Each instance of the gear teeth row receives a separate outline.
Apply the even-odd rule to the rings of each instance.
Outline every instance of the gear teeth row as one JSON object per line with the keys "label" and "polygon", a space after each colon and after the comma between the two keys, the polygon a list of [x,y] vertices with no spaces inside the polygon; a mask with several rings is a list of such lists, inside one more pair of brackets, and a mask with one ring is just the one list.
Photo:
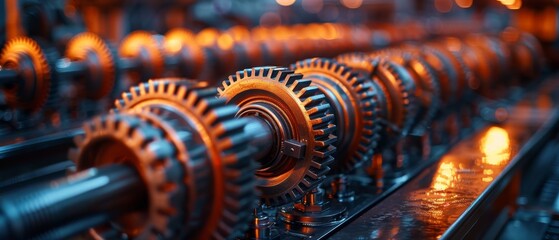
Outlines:
{"label": "gear teeth row", "polygon": [[[262,201],[269,205],[276,206],[301,198],[307,191],[316,186],[325,178],[325,174],[330,170],[329,166],[332,162],[333,158],[331,156],[335,148],[331,145],[335,141],[335,137],[330,134],[334,131],[334,127],[331,123],[333,116],[328,113],[329,106],[325,102],[325,97],[320,93],[316,87],[310,86],[311,82],[307,79],[303,79],[301,74],[297,74],[293,71],[285,68],[269,67],[259,67],[236,72],[237,73],[228,77],[218,89],[220,96],[230,99],[234,97],[229,95],[239,95],[240,92],[230,93],[236,84],[241,84],[246,81],[258,80],[249,83],[258,85],[281,83],[277,85],[278,91],[290,92],[294,101],[304,108],[303,114],[308,116],[312,129],[298,131],[309,131],[314,138],[311,142],[313,149],[312,156],[306,160],[308,163],[306,172],[302,179],[293,179],[297,182],[282,190],[282,192],[274,196],[262,195]],[[259,188],[266,188],[264,185]]]}
{"label": "gear teeth row", "polygon": [[[84,124],[84,135],[76,138],[75,143],[77,148],[70,152],[70,158],[75,162],[79,170],[90,168],[102,163],[93,162],[97,158],[89,158],[98,153],[95,143],[102,139],[114,139],[124,144],[132,152],[137,162],[131,163],[140,166],[136,169],[142,169],[142,176],[147,185],[150,201],[149,219],[151,220],[139,237],[154,238],[158,235],[170,237],[174,234],[171,220],[180,219],[182,215],[177,213],[177,208],[181,206],[173,204],[177,199],[183,198],[184,193],[176,186],[182,184],[183,175],[182,168],[175,157],[177,151],[173,144],[164,138],[162,129],[156,127],[149,121],[142,117],[147,112],[137,112],[128,114],[111,114],[95,118],[88,123]],[[110,156],[116,159],[102,159],[102,161],[112,161],[116,163],[121,159],[117,156]]]}
{"label": "gear teeth row", "polygon": [[[1,54],[0,62],[0,66],[19,69],[19,63],[25,58],[29,58],[32,62],[34,75],[33,76],[33,86],[23,86],[24,89],[20,89],[25,82],[16,84],[15,88],[6,89],[6,98],[8,105],[14,108],[20,108],[32,112],[37,112],[41,111],[47,102],[53,90],[52,85],[51,67],[46,56],[38,43],[27,37],[18,37],[11,40],[5,45]],[[30,88],[31,93],[26,93],[25,96],[20,96],[20,92],[27,92]]]}
{"label": "gear teeth row", "polygon": [[[163,81],[150,81],[131,88],[129,92],[122,95],[122,99],[115,101],[116,112],[125,112],[137,106],[156,104],[171,104],[181,111],[186,111],[197,117],[204,127],[196,130],[201,131],[214,141],[211,146],[205,147],[216,149],[220,154],[219,158],[210,161],[219,161],[220,170],[212,174],[221,174],[223,185],[223,195],[228,197],[224,199],[216,199],[212,201],[221,201],[223,207],[220,211],[216,210],[208,217],[210,222],[205,225],[200,237],[205,238],[223,239],[232,234],[231,229],[240,229],[247,224],[242,220],[246,210],[254,204],[255,199],[253,187],[254,183],[250,184],[254,176],[255,163],[251,161],[251,151],[245,147],[249,140],[244,131],[245,120],[235,119],[236,107],[226,105],[224,99],[215,98],[216,90],[197,88],[188,84],[188,82],[179,80],[165,80]],[[238,199],[237,203],[231,203],[229,199]],[[214,207],[208,207],[211,212]]]}
{"label": "gear teeth row", "polygon": [[351,152],[351,156],[344,160],[338,160],[337,168],[343,172],[349,171],[358,166],[369,159],[371,154],[370,149],[377,145],[379,130],[377,119],[377,103],[373,101],[374,97],[374,93],[370,87],[366,83],[367,79],[363,76],[359,76],[357,72],[348,67],[344,64],[331,59],[319,58],[314,58],[297,62],[290,67],[303,74],[312,74],[315,70],[346,82],[351,90],[357,97],[359,102],[359,106],[363,119],[363,128],[355,147]]}

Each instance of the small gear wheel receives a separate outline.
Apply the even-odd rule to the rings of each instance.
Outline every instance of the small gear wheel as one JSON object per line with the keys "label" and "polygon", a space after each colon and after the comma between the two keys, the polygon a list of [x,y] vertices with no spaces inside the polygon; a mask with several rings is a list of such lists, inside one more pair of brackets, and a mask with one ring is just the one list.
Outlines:
{"label": "small gear wheel", "polygon": [[195,40],[194,34],[182,28],[174,29],[166,33],[164,48],[166,54],[173,55],[178,55],[181,63],[178,68],[180,71],[179,75],[182,77],[197,79],[201,76],[202,72],[207,71],[208,65],[207,67],[206,61],[207,57],[205,52],[199,44]]}
{"label": "small gear wheel", "polygon": [[[182,202],[173,200],[184,198],[183,173],[179,162],[175,159],[176,149],[172,144],[164,138],[163,130],[151,124],[132,114],[125,114],[119,113],[98,117],[84,125],[84,134],[75,138],[76,149],[70,151],[70,158],[76,163],[78,171],[90,168],[114,164],[129,164],[135,167],[146,186],[148,197],[148,209],[142,219],[138,220],[138,216],[123,216],[118,223],[127,235],[132,237],[147,238],[154,238],[158,235],[170,237],[170,226],[176,219],[178,209],[182,208]],[[137,228],[143,229],[138,233]]]}
{"label": "small gear wheel", "polygon": [[124,58],[128,58],[137,60],[141,63],[139,67],[136,71],[133,71],[129,74],[133,84],[135,84],[153,78],[161,77],[163,73],[165,63],[162,44],[159,38],[152,34],[146,31],[135,31],[130,34],[123,40],[119,49],[119,55]]}
{"label": "small gear wheel", "polygon": [[97,100],[107,96],[112,92],[116,80],[115,57],[105,42],[98,36],[92,33],[85,32],[73,37],[68,43],[65,56],[72,61],[83,61],[87,62],[88,70],[84,73],[82,86],[81,84],[83,93],[89,98]]}
{"label": "small gear wheel", "polygon": [[300,61],[290,66],[294,71],[301,74],[306,78],[312,80],[314,85],[318,87],[325,95],[327,100],[334,110],[334,114],[336,119],[338,141],[337,145],[338,151],[336,155],[340,159],[337,159],[337,170],[343,172],[349,171],[370,159],[373,154],[372,149],[376,148],[379,135],[379,130],[378,126],[379,122],[375,113],[376,108],[374,100],[374,93],[370,86],[366,84],[366,78],[360,76],[350,68],[343,64],[331,59],[319,58],[313,58]]}
{"label": "small gear wheel", "polygon": [[252,208],[256,197],[254,190],[254,167],[251,158],[251,151],[246,147],[249,139],[244,132],[244,127],[248,121],[234,118],[238,110],[236,106],[226,105],[224,99],[215,98],[216,89],[198,88],[186,81],[178,80],[162,80],[158,81],[150,81],[131,88],[129,92],[123,93],[122,99],[116,101],[116,112],[128,112],[137,109],[148,108],[159,115],[173,114],[180,125],[185,127],[193,134],[193,138],[196,144],[205,146],[206,162],[207,166],[203,172],[207,174],[211,185],[201,191],[207,191],[208,198],[203,205],[202,212],[197,215],[204,219],[193,223],[199,230],[194,239],[224,239],[247,226],[251,212],[246,210]]}
{"label": "small gear wheel", "polygon": [[[324,102],[324,95],[306,79],[302,79],[303,76],[285,68],[267,67],[258,67],[237,72],[224,81],[219,89],[219,95],[230,103],[238,105],[241,109],[237,115],[241,117],[257,117],[265,121],[273,130],[275,148],[260,160],[262,166],[257,170],[256,175],[263,183],[257,187],[261,190],[261,198],[266,204],[274,206],[281,205],[300,198],[308,191],[320,184],[330,170],[329,166],[333,161],[332,154],[335,149],[332,145],[335,141],[335,137],[331,134],[335,128],[331,123],[333,116],[327,113],[329,105]],[[303,154],[299,158],[286,154],[283,150],[287,140],[294,140],[305,145]]]}
{"label": "small gear wheel", "polygon": [[0,67],[17,71],[20,77],[16,83],[9,86],[4,89],[8,106],[15,109],[21,109],[32,112],[38,112],[44,107],[49,97],[51,90],[51,68],[44,53],[39,45],[33,39],[26,37],[18,37],[7,42],[0,56]]}

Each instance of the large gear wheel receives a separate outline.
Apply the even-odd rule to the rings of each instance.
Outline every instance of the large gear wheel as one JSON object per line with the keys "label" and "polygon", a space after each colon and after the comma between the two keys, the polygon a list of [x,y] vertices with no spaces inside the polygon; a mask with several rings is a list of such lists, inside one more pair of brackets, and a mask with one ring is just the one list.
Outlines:
{"label": "large gear wheel", "polygon": [[[182,180],[184,173],[176,157],[176,148],[165,138],[163,129],[142,119],[134,114],[124,114],[120,113],[98,117],[84,125],[84,135],[76,137],[75,141],[77,148],[70,152],[70,158],[77,164],[77,171],[112,164],[129,164],[135,167],[146,186],[148,197],[148,209],[140,219],[133,214],[128,216],[123,216],[117,223],[127,235],[144,239],[152,239],[159,235],[170,237],[181,228],[170,226],[177,222],[183,222],[182,215],[178,210],[182,208],[185,187]],[[191,140],[183,138],[186,143]]]}
{"label": "large gear wheel", "polygon": [[87,62],[88,70],[83,76],[84,81],[80,84],[83,94],[89,98],[96,100],[108,96],[112,91],[116,80],[115,57],[105,42],[100,37],[95,34],[86,32],[73,37],[68,43],[65,56],[72,61],[83,61]]}
{"label": "large gear wheel", "polygon": [[135,31],[130,34],[123,40],[119,49],[119,55],[124,58],[136,59],[141,62],[140,67],[137,71],[133,71],[129,74],[133,84],[148,80],[148,79],[161,77],[164,71],[165,63],[162,44],[158,38],[152,34],[146,31]]}
{"label": "large gear wheel", "polygon": [[9,41],[5,46],[1,54],[0,65],[3,68],[17,70],[20,77],[17,82],[9,86],[4,89],[8,106],[15,109],[21,109],[32,112],[38,112],[43,108],[48,99],[51,92],[51,68],[44,53],[39,45],[33,40],[27,37],[18,37]]}
{"label": "large gear wheel", "polygon": [[306,78],[312,80],[314,85],[318,87],[326,96],[327,100],[334,110],[334,114],[336,118],[338,142],[337,147],[337,170],[343,172],[349,171],[370,159],[378,143],[379,135],[378,120],[375,114],[376,104],[373,100],[374,96],[370,86],[366,83],[366,79],[360,76],[350,68],[343,64],[331,59],[319,58],[313,58],[300,61],[290,66],[296,73],[301,73]]}
{"label": "large gear wheel", "polygon": [[203,89],[197,88],[187,81],[175,80],[161,80],[144,83],[123,94],[122,99],[116,101],[116,111],[125,112],[147,108],[159,114],[163,112],[174,115],[193,135],[196,144],[205,146],[206,151],[207,167],[201,172],[208,175],[211,185],[201,191],[207,191],[209,199],[205,199],[204,207],[199,215],[204,220],[194,221],[195,227],[199,228],[198,234],[193,237],[200,239],[224,239],[238,232],[233,232],[248,226],[247,221],[250,217],[250,212],[245,210],[252,208],[255,201],[254,184],[254,167],[250,157],[251,151],[247,148],[248,138],[244,133],[245,119],[235,119],[235,115],[238,110],[235,106],[225,105],[225,99],[214,98],[217,93],[215,89]]}
{"label": "large gear wheel", "polygon": [[[226,79],[218,90],[220,95],[230,103],[238,105],[241,109],[237,115],[241,117],[253,116],[261,118],[275,130],[275,146],[280,146],[271,150],[269,154],[261,160],[262,165],[255,175],[264,182],[258,186],[261,192],[261,198],[266,204],[274,206],[281,205],[300,198],[309,190],[317,186],[325,177],[326,173],[330,170],[329,166],[333,161],[332,154],[335,148],[331,145],[335,142],[335,137],[331,135],[335,127],[331,123],[333,116],[327,113],[329,106],[324,101],[324,97],[316,87],[310,86],[311,82],[285,68],[267,67],[260,67],[240,71]],[[283,152],[285,141],[292,139],[305,144],[304,153],[300,158],[289,156]]]}
{"label": "large gear wheel", "polygon": [[181,63],[179,68],[181,77],[198,79],[205,70],[206,72],[208,67],[206,63],[207,56],[201,46],[196,43],[194,34],[182,28],[177,29],[173,29],[166,33],[165,38],[164,51],[165,49],[166,54],[179,55]]}

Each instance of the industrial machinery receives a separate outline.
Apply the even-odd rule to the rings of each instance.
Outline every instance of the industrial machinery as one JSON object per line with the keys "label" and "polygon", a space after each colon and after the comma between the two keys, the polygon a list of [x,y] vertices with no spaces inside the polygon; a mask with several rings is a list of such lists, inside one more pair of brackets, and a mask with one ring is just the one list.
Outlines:
{"label": "industrial machinery", "polygon": [[403,1],[393,0],[158,1],[55,1],[7,0],[3,2],[0,73],[0,239],[453,239],[457,238],[552,239],[559,237],[557,219],[559,194],[557,153],[559,118],[559,85],[556,69],[556,22],[534,13],[553,14],[557,6],[553,1],[431,0]]}

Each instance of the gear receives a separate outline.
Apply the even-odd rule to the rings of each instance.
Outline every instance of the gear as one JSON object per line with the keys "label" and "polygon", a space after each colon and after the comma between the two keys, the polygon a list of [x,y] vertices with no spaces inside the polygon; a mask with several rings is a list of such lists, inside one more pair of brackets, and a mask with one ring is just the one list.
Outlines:
{"label": "gear", "polygon": [[297,73],[301,73],[306,78],[312,80],[314,85],[318,87],[326,96],[326,98],[334,110],[336,119],[338,141],[337,145],[338,151],[336,154],[337,158],[337,170],[344,172],[349,171],[370,159],[373,153],[372,149],[376,148],[379,135],[378,120],[375,114],[376,104],[373,100],[374,96],[371,88],[366,82],[366,78],[361,77],[349,67],[334,60],[321,58],[313,58],[300,61],[290,67]]}
{"label": "gear", "polygon": [[250,158],[251,152],[246,146],[249,138],[243,133],[246,120],[233,118],[238,110],[235,106],[225,105],[225,100],[214,98],[217,92],[212,89],[202,89],[194,87],[188,81],[174,80],[164,80],[162,81],[150,81],[133,88],[128,92],[123,94],[121,99],[116,101],[116,111],[123,112],[145,108],[155,109],[159,112],[173,113],[192,133],[196,144],[205,146],[206,152],[207,166],[203,172],[208,174],[212,185],[200,191],[207,191],[211,199],[204,201],[203,213],[198,214],[205,219],[195,222],[196,227],[201,229],[195,237],[199,239],[223,239],[235,234],[238,229],[248,226],[247,221],[250,217],[250,213],[245,210],[252,208],[255,201],[253,164]]}
{"label": "gear", "polygon": [[0,60],[0,66],[7,69],[13,69],[18,71],[19,77],[18,82],[4,89],[8,106],[15,109],[19,108],[27,111],[36,112],[40,111],[44,106],[48,99],[51,92],[51,68],[40,46],[33,40],[27,37],[18,37],[9,41],[5,46],[2,52]]}
{"label": "gear", "polygon": [[534,36],[511,27],[510,27],[501,32],[501,40],[506,43],[511,51],[513,64],[515,65],[518,70],[519,75],[523,78],[528,79],[533,79],[541,73],[543,65],[545,66],[543,54],[543,51],[538,41]]}
{"label": "gear", "polygon": [[67,47],[65,56],[72,61],[83,61],[87,62],[88,70],[84,75],[84,81],[81,86],[83,89],[83,93],[89,98],[97,100],[107,96],[112,92],[116,80],[115,57],[105,42],[98,36],[92,33],[81,33],[70,40]]}
{"label": "gear", "polygon": [[392,107],[396,109],[401,109],[398,111],[394,111],[395,114],[392,123],[399,127],[401,134],[407,135],[413,126],[415,117],[417,112],[417,101],[413,94],[416,88],[415,84],[409,72],[402,66],[394,62],[387,57],[377,57],[373,59],[373,64],[375,68],[372,73],[372,77],[376,77],[391,91],[392,103]]}
{"label": "gear", "polygon": [[140,60],[141,65],[135,74],[129,74],[133,84],[153,78],[159,77],[163,74],[164,68],[164,58],[162,46],[160,40],[150,33],[145,31],[135,31],[128,35],[122,42],[119,51],[119,55],[124,58],[130,58]]}
{"label": "gear", "polygon": [[436,113],[439,109],[440,101],[440,85],[437,79],[435,78],[433,70],[428,64],[420,55],[414,54],[397,49],[388,49],[373,53],[369,56],[385,56],[407,69],[415,83],[416,91],[413,96],[420,101],[422,107],[421,114],[418,114],[418,118],[414,125],[414,131],[416,126],[421,126],[421,130],[428,126],[429,126]]}
{"label": "gear", "polygon": [[207,71],[206,61],[207,57],[201,47],[196,43],[194,34],[182,28],[180,29],[174,29],[168,32],[165,36],[165,53],[173,55],[177,54],[180,56],[181,62],[179,69],[182,70],[179,76],[196,79],[199,78],[203,71]]}
{"label": "gear", "polygon": [[[327,113],[329,106],[324,101],[324,95],[320,94],[318,89],[312,86],[309,80],[303,79],[301,75],[285,68],[261,67],[240,71],[226,79],[218,90],[221,97],[225,98],[228,102],[236,104],[241,108],[237,116],[255,116],[261,118],[275,130],[275,146],[282,147],[271,150],[267,157],[263,158],[262,166],[255,175],[264,182],[259,187],[263,201],[269,205],[275,206],[285,204],[292,200],[296,200],[303,196],[306,192],[320,184],[329,170],[329,166],[333,161],[332,154],[335,148],[331,145],[335,142],[335,137],[331,135],[335,128],[331,123],[333,116]],[[289,156],[282,150],[286,140],[292,139],[305,144],[304,153],[300,158]]]}
{"label": "gear", "polygon": [[[183,174],[180,164],[175,158],[176,148],[168,141],[164,137],[162,129],[132,114],[119,113],[98,117],[84,125],[84,135],[76,137],[75,142],[77,149],[73,149],[70,153],[70,158],[76,163],[78,171],[110,164],[129,164],[135,167],[146,185],[148,197],[147,221],[143,219],[139,221],[137,216],[124,216],[119,224],[125,233],[133,237],[148,238],[154,238],[159,234],[170,238],[170,225],[174,222],[175,218],[180,217],[177,210],[182,208],[182,202],[172,201],[184,197]],[[138,227],[143,230],[137,232]],[[140,226],[138,222],[143,222]]]}

